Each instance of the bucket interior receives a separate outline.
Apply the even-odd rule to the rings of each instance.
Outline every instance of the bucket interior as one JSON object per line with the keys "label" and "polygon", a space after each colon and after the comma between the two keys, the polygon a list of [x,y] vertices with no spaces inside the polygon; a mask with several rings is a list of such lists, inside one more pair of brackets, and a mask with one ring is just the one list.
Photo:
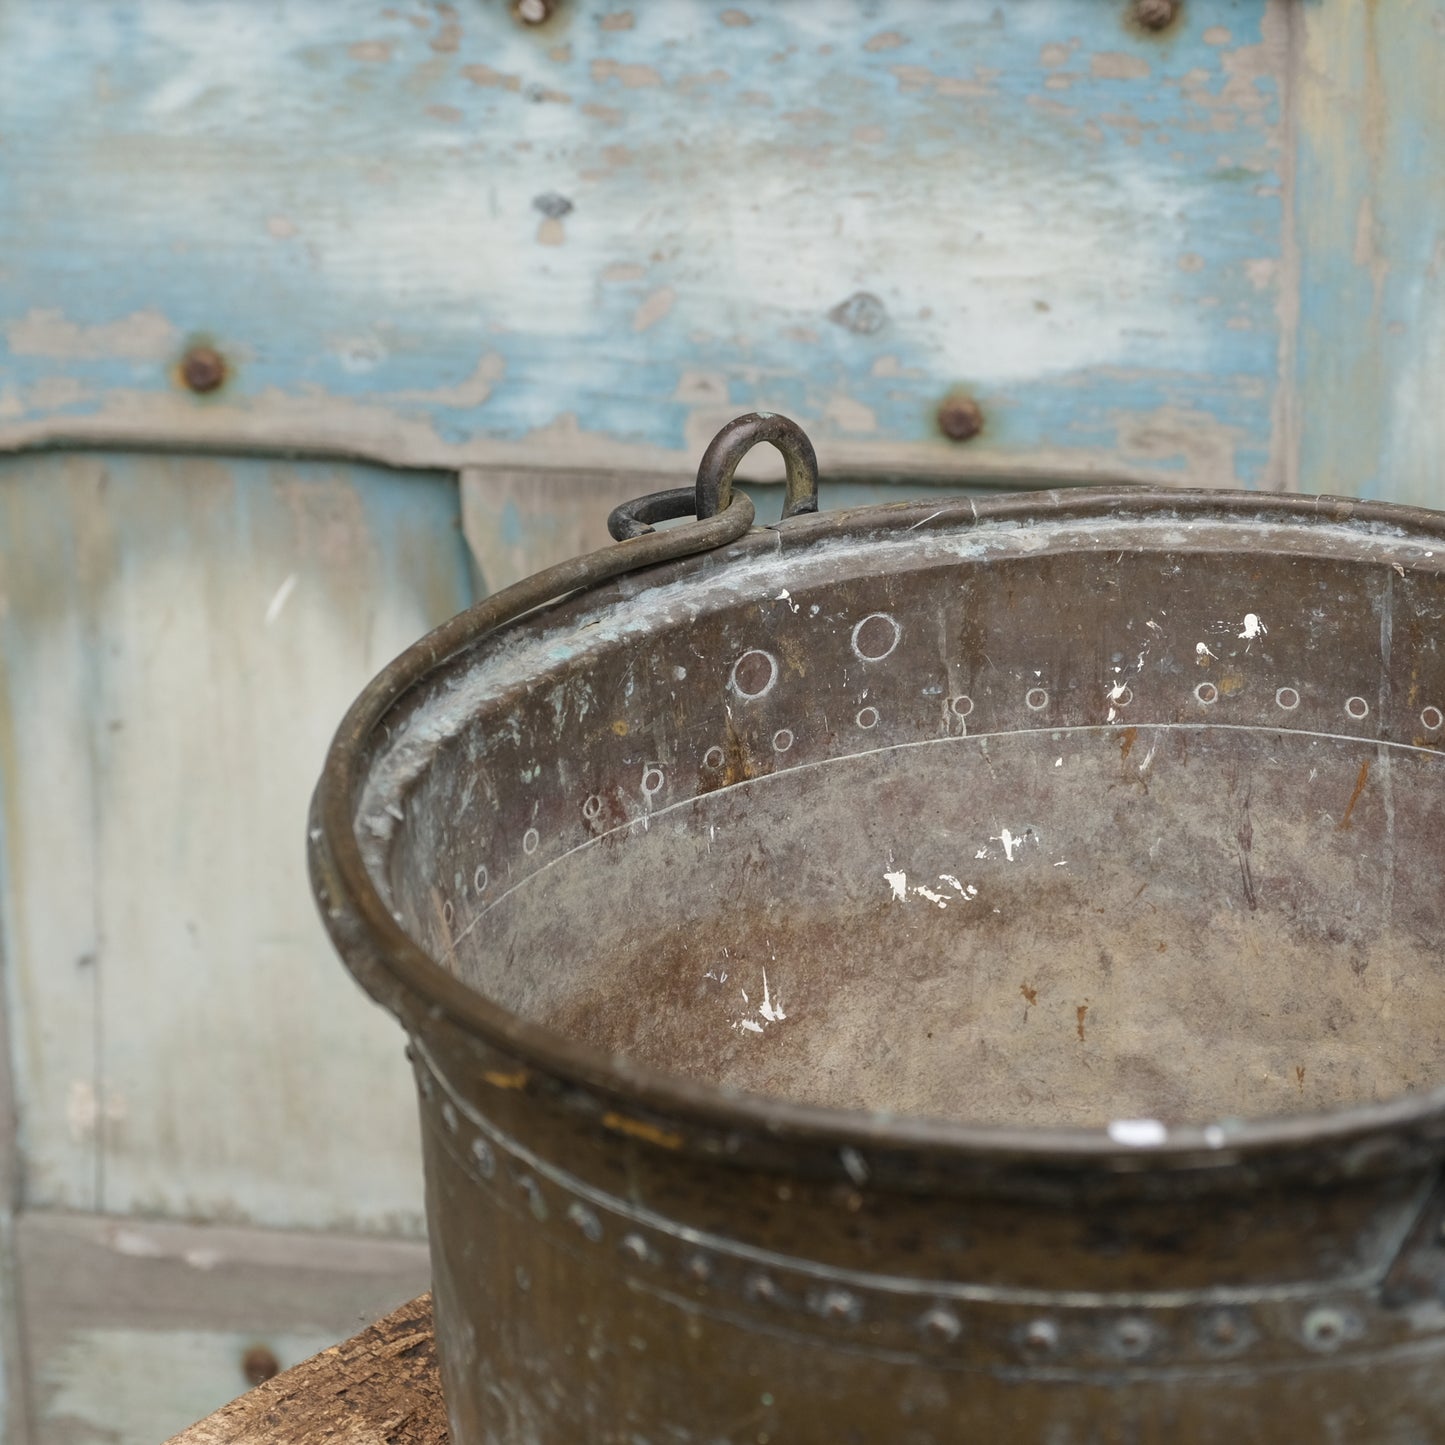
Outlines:
{"label": "bucket interior", "polygon": [[427,951],[498,1005],[580,1042],[700,1081],[807,1103],[986,1124],[1088,1127],[1139,1116],[1179,1122],[1333,1109],[1437,1086],[1445,1035],[1440,742],[1445,674],[1436,646],[1445,602],[1431,533],[1247,513],[1181,519],[1165,509],[1115,521],[1046,516],[1026,527],[949,524],[863,535],[818,523],[789,548],[762,542],[569,602],[476,649],[416,702],[374,768],[359,823],[377,881]]}

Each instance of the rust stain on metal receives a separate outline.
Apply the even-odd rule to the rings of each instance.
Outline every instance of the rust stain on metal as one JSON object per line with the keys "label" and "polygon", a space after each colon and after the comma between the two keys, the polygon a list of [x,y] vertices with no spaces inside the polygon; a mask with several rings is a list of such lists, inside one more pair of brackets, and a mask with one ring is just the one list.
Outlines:
{"label": "rust stain on metal", "polygon": [[484,1072],[483,1077],[485,1081],[497,1088],[512,1090],[518,1090],[525,1087],[529,1078],[529,1071],[524,1068],[509,1072],[490,1070]]}
{"label": "rust stain on metal", "polygon": [[1359,770],[1354,788],[1344,813],[1336,828],[1337,833],[1350,830],[1353,812],[1368,782],[1371,763],[1368,758],[1363,761]]}
{"label": "rust stain on metal", "polygon": [[1295,1075],[1298,1088],[1301,1093],[1303,1093],[1306,1070],[1305,1066],[1300,1065],[1295,1067]]}
{"label": "rust stain on metal", "polygon": [[225,358],[214,347],[204,344],[195,344],[188,349],[179,365],[179,378],[186,389],[198,394],[207,394],[217,391],[226,382],[228,370]]}
{"label": "rust stain on metal", "polygon": [[1089,1010],[1087,1004],[1083,1004],[1076,1007],[1076,1028],[1078,1040],[1082,1042],[1086,1041],[1085,1022]]}
{"label": "rust stain on metal", "polygon": [[1130,727],[1125,729],[1121,735],[1120,750],[1122,760],[1127,760],[1137,739],[1138,733],[1137,727]]}
{"label": "rust stain on metal", "polygon": [[611,729],[614,734],[619,737],[627,736],[629,729],[628,723],[624,719],[619,719],[611,724]]}
{"label": "rust stain on metal", "polygon": [[603,1127],[669,1149],[679,1149],[682,1143],[682,1135],[638,1119],[608,1111],[602,1118]]}
{"label": "rust stain on metal", "polygon": [[945,399],[938,409],[937,418],[939,427],[945,437],[956,442],[965,442],[975,437],[983,430],[984,420],[981,408],[970,395],[954,395]]}

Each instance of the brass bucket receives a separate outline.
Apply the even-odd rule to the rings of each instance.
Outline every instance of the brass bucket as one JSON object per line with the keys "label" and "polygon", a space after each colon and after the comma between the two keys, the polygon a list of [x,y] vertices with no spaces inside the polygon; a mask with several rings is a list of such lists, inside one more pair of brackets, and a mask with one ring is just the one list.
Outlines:
{"label": "brass bucket", "polygon": [[[954,1442],[1421,1442],[1445,1439],[1442,892],[1445,527],[1437,514],[1333,499],[1145,490],[1047,492],[986,502],[958,499],[812,516],[812,448],[784,418],[735,422],[708,453],[697,490],[648,498],[613,519],[623,542],[492,597],[416,644],[366,689],[338,732],[315,799],[310,864],[327,927],[353,973],[410,1034],[424,1129],[438,1340],[455,1445],[950,1445]],[[762,438],[790,457],[790,520],[759,530],[730,477],[743,450]],[[704,520],[655,533],[646,524],[685,510]]]}

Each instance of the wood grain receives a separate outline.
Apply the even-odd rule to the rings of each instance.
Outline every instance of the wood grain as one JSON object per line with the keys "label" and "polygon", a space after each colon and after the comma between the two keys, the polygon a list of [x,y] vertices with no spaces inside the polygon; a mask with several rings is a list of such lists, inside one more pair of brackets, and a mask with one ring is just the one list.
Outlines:
{"label": "wood grain", "polygon": [[174,1438],[168,1445],[334,1445],[446,1445],[449,1438],[434,1347],[431,1295],[421,1295],[346,1342],[326,1350],[246,1394]]}

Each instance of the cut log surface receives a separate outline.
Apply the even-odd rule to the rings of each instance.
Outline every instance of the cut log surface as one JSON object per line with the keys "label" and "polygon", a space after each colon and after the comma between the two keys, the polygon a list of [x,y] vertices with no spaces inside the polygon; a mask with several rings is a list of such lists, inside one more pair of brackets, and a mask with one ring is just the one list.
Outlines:
{"label": "cut log surface", "polygon": [[449,1438],[434,1347],[431,1295],[421,1295],[352,1338],[326,1350],[256,1388],[174,1438],[168,1445],[326,1445],[447,1445]]}

